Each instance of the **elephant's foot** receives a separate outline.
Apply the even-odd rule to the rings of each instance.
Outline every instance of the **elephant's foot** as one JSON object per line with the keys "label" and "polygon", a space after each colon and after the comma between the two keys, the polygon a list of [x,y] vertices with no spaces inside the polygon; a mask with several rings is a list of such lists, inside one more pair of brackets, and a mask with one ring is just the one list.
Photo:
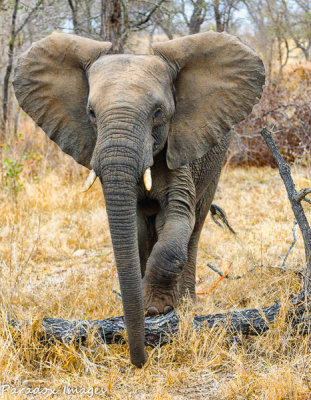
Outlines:
{"label": "elephant's foot", "polygon": [[185,250],[186,246],[183,246],[175,237],[174,240],[163,242],[157,242],[154,247],[148,261],[145,275],[143,279],[143,292],[145,309],[149,315],[161,314],[162,313],[166,314],[176,307],[179,299],[178,282],[182,274],[183,268],[186,262],[187,254]]}
{"label": "elephant's foot", "polygon": [[146,275],[143,280],[143,289],[144,305],[148,316],[149,315],[166,314],[168,313],[177,306],[178,298],[178,287],[177,282],[172,282],[168,285],[163,285],[153,284]]}
{"label": "elephant's foot", "polygon": [[185,297],[191,298],[190,299],[194,302],[196,302],[197,298],[196,293],[195,282],[193,278],[191,277],[182,276],[179,282],[178,288],[179,292],[179,298],[181,299]]}

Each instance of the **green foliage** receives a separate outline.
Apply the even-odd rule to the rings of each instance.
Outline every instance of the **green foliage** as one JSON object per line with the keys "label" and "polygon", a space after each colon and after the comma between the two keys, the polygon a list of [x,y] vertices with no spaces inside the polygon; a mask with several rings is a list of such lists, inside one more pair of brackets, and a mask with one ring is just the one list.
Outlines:
{"label": "green foliage", "polygon": [[9,158],[5,158],[2,163],[2,167],[4,171],[4,185],[13,196],[14,200],[16,200],[18,192],[22,189],[23,185],[20,181],[20,175],[23,169],[23,164],[19,163],[17,160],[13,160]]}
{"label": "green foliage", "polygon": [[[29,165],[32,167],[38,167],[42,157],[40,154],[29,152],[24,152],[22,156],[22,158],[26,160],[25,166],[26,168],[28,164]],[[39,179],[38,175],[32,175],[32,179],[36,181],[40,180]]]}
{"label": "green foliage", "polygon": [[[0,148],[7,156],[3,157],[3,154],[2,154],[0,166],[2,170],[2,186],[12,197],[16,203],[18,194],[23,188],[22,176],[24,172],[29,171],[31,178],[35,181],[40,180],[35,172],[42,158],[41,155],[30,152],[23,151],[21,152],[16,151],[12,152],[12,145],[5,143],[1,143]],[[19,134],[17,142],[15,144],[15,150],[19,150],[18,147],[22,140],[22,134]],[[17,153],[19,155],[14,155]]]}

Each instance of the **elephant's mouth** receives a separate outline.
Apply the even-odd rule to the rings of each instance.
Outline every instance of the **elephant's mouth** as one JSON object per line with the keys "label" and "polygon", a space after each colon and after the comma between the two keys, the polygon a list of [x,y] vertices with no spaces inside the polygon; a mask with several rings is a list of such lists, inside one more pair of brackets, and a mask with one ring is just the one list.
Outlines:
{"label": "elephant's mouth", "polygon": [[[87,191],[91,188],[95,181],[97,177],[97,176],[94,170],[92,169],[89,174],[83,186],[82,191],[82,192],[86,192]],[[144,175],[143,176],[143,180],[145,187],[147,191],[150,191],[152,187],[152,181],[151,170],[149,166],[145,171]]]}
{"label": "elephant's mouth", "polygon": [[159,202],[157,200],[149,199],[138,200],[138,205],[144,217],[150,217],[155,215],[159,212],[160,208]]}

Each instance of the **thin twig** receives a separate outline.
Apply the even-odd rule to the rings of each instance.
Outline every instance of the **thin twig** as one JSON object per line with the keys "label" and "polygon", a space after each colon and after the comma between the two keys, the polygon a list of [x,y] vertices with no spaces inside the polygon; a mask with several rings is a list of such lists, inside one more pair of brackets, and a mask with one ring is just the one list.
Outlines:
{"label": "thin twig", "polygon": [[131,24],[130,27],[130,29],[135,30],[140,28],[141,26],[146,24],[151,19],[152,15],[156,12],[159,7],[161,7],[162,3],[166,2],[168,0],[160,0],[159,2],[154,4],[154,6],[149,12],[146,16],[145,14],[143,19]]}
{"label": "thin twig", "polygon": [[30,11],[23,22],[17,29],[15,33],[15,38],[19,32],[22,31],[22,30],[29,21],[33,15],[39,8],[43,3],[43,0],[38,0],[35,5]]}
{"label": "thin twig", "polygon": [[[207,263],[207,266],[215,272],[221,277],[231,280],[237,280],[242,278],[248,274],[249,273],[254,271],[259,265],[254,265],[248,270],[245,273],[234,276],[232,276],[228,274],[223,273],[216,268],[216,267],[209,263]],[[264,266],[262,265],[260,265],[260,266]]]}
{"label": "thin twig", "polygon": [[289,254],[295,245],[297,241],[296,236],[296,231],[297,221],[298,220],[294,219],[292,231],[293,233],[293,240],[284,258],[281,268],[284,268],[282,269],[286,270],[286,266],[285,266],[287,259],[289,255]]}
{"label": "thin twig", "polygon": [[302,202],[300,201],[304,200],[311,204],[311,200],[306,198],[307,195],[310,194],[311,194],[311,187],[307,188],[304,188],[299,191],[294,197],[295,201],[298,202]]}
{"label": "thin twig", "polygon": [[[209,263],[207,263],[207,266],[215,272],[221,277],[223,276],[223,273],[216,268],[216,267]],[[226,278],[229,278],[227,275]]]}
{"label": "thin twig", "polygon": [[211,288],[206,291],[202,292],[199,292],[195,294],[200,295],[211,294],[220,282],[222,280],[226,277],[229,271],[232,266],[232,263],[230,263],[226,270],[224,272],[220,277],[211,287]]}
{"label": "thin twig", "polygon": [[[242,278],[249,274],[249,273],[254,271],[257,267],[276,269],[278,269],[285,273],[286,269],[285,265],[288,257],[291,251],[295,245],[297,241],[296,234],[296,227],[297,223],[296,218],[293,223],[293,229],[292,227],[293,236],[293,240],[290,246],[285,255],[281,266],[272,266],[262,265],[264,264],[257,265],[253,263],[251,268],[249,269],[244,273],[239,275],[233,276],[232,276],[228,274],[224,274],[213,265],[207,262],[206,265],[221,277],[224,278],[232,280],[237,280]],[[297,272],[301,273],[301,270]]]}

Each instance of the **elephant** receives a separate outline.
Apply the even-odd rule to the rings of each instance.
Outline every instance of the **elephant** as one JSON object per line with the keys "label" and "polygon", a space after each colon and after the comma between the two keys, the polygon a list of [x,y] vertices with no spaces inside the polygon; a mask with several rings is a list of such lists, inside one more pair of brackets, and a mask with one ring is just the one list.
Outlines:
{"label": "elephant", "polygon": [[265,79],[264,65],[256,52],[236,37],[229,34],[209,31],[154,44],[152,54],[112,54],[110,43],[62,33],[54,33],[32,44],[31,48],[19,57],[13,83],[17,100],[22,108],[64,152],[72,156],[75,161],[91,170],[91,181],[98,176],[102,186],[119,280],[132,365],[142,367],[147,359],[144,342],[144,329],[145,313],[152,315],[170,312],[185,294],[195,300],[195,281],[198,240],[217,187],[223,161],[230,142],[234,125],[246,118],[261,96]]}

